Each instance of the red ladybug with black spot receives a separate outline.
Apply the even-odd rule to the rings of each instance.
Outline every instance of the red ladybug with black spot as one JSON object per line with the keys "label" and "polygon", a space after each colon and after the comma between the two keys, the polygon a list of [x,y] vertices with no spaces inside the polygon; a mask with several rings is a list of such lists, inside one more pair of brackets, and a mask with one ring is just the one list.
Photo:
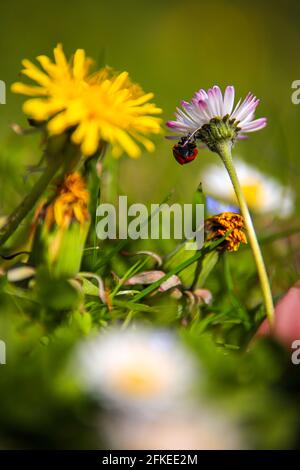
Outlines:
{"label": "red ladybug with black spot", "polygon": [[196,140],[190,140],[189,137],[183,137],[178,143],[174,145],[173,150],[173,154],[177,162],[182,165],[186,164],[194,160],[196,157],[198,153],[197,147],[195,141]]}

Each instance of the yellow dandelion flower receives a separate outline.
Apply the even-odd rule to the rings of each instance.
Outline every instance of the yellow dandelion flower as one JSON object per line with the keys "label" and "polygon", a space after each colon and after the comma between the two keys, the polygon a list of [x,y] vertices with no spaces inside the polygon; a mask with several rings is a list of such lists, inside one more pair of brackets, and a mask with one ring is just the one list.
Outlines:
{"label": "yellow dandelion flower", "polygon": [[225,212],[218,215],[212,216],[205,220],[205,228],[208,234],[208,240],[217,240],[223,237],[230,231],[231,231],[224,241],[219,245],[218,249],[222,251],[237,251],[241,243],[247,244],[245,232],[245,228],[244,219],[240,214],[229,212]]}
{"label": "yellow dandelion flower", "polygon": [[95,154],[101,141],[110,142],[114,156],[118,156],[124,151],[131,157],[138,157],[141,153],[137,142],[142,144],[148,151],[154,151],[154,145],[145,135],[150,134],[158,134],[161,130],[161,120],[154,115],[161,114],[161,110],[149,101],[154,97],[152,93],[144,93],[139,86],[131,82],[127,72],[115,74],[107,67],[94,74],[90,74],[90,66],[92,62],[81,48],[76,51],[71,61],[66,60],[61,44],[54,49],[54,63],[47,56],[38,56],[37,59],[43,70],[27,60],[23,61],[24,68],[21,72],[39,85],[37,86],[26,85],[22,83],[15,83],[12,87],[13,92],[32,97],[24,103],[24,113],[36,121],[46,121],[49,135],[58,135],[72,128],[71,140],[80,147],[83,155],[88,156]]}
{"label": "yellow dandelion flower", "polygon": [[45,214],[45,222],[48,227],[50,227],[54,224],[62,228],[67,228],[73,220],[77,220],[79,224],[83,224],[89,220],[88,204],[89,200],[89,194],[86,188],[84,180],[79,173],[76,172],[66,175],[62,184],[58,186],[55,197],[51,203],[47,206]]}
{"label": "yellow dandelion flower", "polygon": [[83,49],[78,49],[70,62],[67,61],[61,43],[54,50],[54,63],[45,55],[38,56],[37,59],[42,69],[26,59],[22,61],[23,69],[22,74],[26,76],[38,84],[38,86],[28,85],[18,82],[12,85],[13,92],[33,97],[25,102],[23,108],[24,112],[32,118],[38,121],[46,121],[57,114],[62,112],[81,96],[83,90],[88,87],[89,69],[92,63],[91,59],[87,58]]}
{"label": "yellow dandelion flower", "polygon": [[[84,155],[92,155],[97,149],[99,140],[103,140],[112,144],[114,156],[118,156],[124,151],[132,158],[140,156],[140,149],[135,141],[140,142],[150,152],[154,150],[154,144],[144,136],[149,133],[158,134],[161,130],[159,118],[152,116],[162,111],[149,101],[154,97],[152,93],[144,94],[141,89],[129,80],[127,72],[123,72],[118,75],[109,79],[102,80],[85,92],[79,106],[75,109],[70,110],[70,116],[71,120],[77,115],[78,126],[72,136],[73,142],[80,145]],[[53,132],[58,132],[60,125],[65,125],[58,119],[53,121],[51,128]]]}

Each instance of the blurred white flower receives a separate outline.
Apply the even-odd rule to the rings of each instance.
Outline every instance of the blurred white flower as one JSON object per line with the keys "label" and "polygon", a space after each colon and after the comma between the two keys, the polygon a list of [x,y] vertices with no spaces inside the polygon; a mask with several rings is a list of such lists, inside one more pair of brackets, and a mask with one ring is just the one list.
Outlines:
{"label": "blurred white flower", "polygon": [[[266,214],[276,216],[280,218],[286,218],[293,212],[294,204],[294,196],[293,192],[290,188],[282,186],[277,180],[262,173],[256,168],[247,164],[241,160],[235,159],[235,167],[241,183],[242,188],[249,206],[252,211],[262,214]],[[205,193],[218,199],[229,203],[238,204],[227,171],[221,163],[208,166],[202,172],[201,177]]]}
{"label": "blurred white flower", "polygon": [[114,329],[100,334],[96,337],[81,344],[75,357],[76,364],[83,384],[97,398],[115,406],[122,411],[139,410],[146,414],[174,406],[180,406],[180,400],[187,399],[196,373],[192,359],[176,337],[169,332],[138,328],[128,330]]}
{"label": "blurred white flower", "polygon": [[245,447],[241,431],[235,423],[225,415],[218,413],[210,408],[203,409],[191,408],[190,410],[178,411],[174,410],[170,413],[166,414],[162,414],[154,419],[139,419],[130,415],[128,416],[120,416],[108,417],[100,423],[100,431],[103,438],[104,433],[111,449],[142,450],[178,450],[182,449],[189,450],[237,450]]}

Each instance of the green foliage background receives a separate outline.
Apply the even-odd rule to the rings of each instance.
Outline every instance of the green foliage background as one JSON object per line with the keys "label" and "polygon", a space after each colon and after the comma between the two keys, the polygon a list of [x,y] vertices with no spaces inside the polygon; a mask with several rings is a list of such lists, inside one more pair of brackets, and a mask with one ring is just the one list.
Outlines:
{"label": "green foliage background", "polygon": [[[261,169],[289,183],[298,191],[298,159],[299,137],[298,126],[299,108],[291,103],[291,83],[300,77],[299,50],[300,36],[299,23],[300,5],[296,0],[259,1],[253,0],[248,2],[217,0],[210,2],[191,0],[118,1],[88,0],[83,3],[79,0],[25,1],[12,0],[1,3],[1,27],[0,36],[1,78],[9,85],[17,79],[21,60],[25,57],[32,59],[41,53],[50,55],[55,44],[61,41],[68,55],[81,46],[100,64],[108,63],[118,70],[128,70],[132,77],[146,89],[154,92],[157,104],[164,109],[164,119],[169,119],[174,111],[174,106],[182,99],[189,99],[195,90],[218,84],[223,87],[227,84],[234,84],[238,96],[243,96],[250,90],[262,99],[258,114],[269,117],[269,126],[244,145],[240,145],[236,151],[248,161],[254,162]],[[181,193],[192,192],[199,179],[201,169],[209,155],[203,154],[194,165],[181,168],[170,157],[170,144],[159,138],[156,154],[134,161],[124,160],[122,168],[122,189],[138,199],[161,197],[170,187],[176,186]],[[0,108],[0,117],[2,142],[1,163],[3,170],[13,167],[19,177],[23,174],[24,155],[10,151],[4,138],[9,139],[10,132],[7,127],[8,122],[25,122],[20,109],[24,98],[12,95],[8,90],[7,105]],[[4,192],[2,204],[14,205],[15,201]],[[27,155],[27,161],[36,162],[37,155]],[[1,188],[6,175],[6,171],[1,171]],[[137,175],[134,186],[132,182],[133,175]],[[16,188],[20,193],[23,188]]]}
{"label": "green foliage background", "polygon": [[[272,233],[297,225],[300,196],[299,173],[299,124],[300,108],[291,103],[291,83],[300,77],[299,47],[300,43],[300,4],[295,0],[260,1],[216,0],[212,2],[192,0],[110,0],[67,0],[63,2],[59,0],[1,1],[0,60],[0,79],[7,83],[7,104],[0,107],[0,215],[4,215],[14,208],[31,186],[35,176],[23,181],[26,165],[36,164],[40,157],[37,137],[15,137],[9,127],[9,123],[27,124],[20,108],[24,98],[12,94],[8,87],[17,79],[23,57],[32,59],[41,53],[51,55],[56,42],[62,42],[68,56],[80,46],[101,65],[108,64],[119,70],[126,70],[144,89],[155,93],[155,102],[164,109],[163,120],[170,119],[180,99],[189,99],[195,90],[218,84],[222,87],[233,83],[239,96],[243,96],[250,90],[262,99],[258,115],[268,117],[268,127],[245,142],[238,143],[235,152],[247,161],[292,187],[296,195],[295,218],[285,223],[276,222],[267,228]],[[63,374],[64,364],[72,347],[78,339],[95,328],[107,324],[110,315],[97,305],[93,296],[88,297],[89,318],[84,321],[76,310],[63,323],[60,313],[70,306],[46,304],[57,295],[57,286],[45,280],[44,305],[31,306],[31,316],[27,315],[26,303],[33,299],[23,298],[21,290],[8,294],[5,278],[1,279],[0,312],[0,337],[8,342],[8,364],[0,368],[0,419],[2,424],[0,447],[85,448],[101,445],[93,427],[94,404],[89,402]],[[205,363],[211,380],[208,386],[220,401],[225,400],[242,415],[246,428],[252,430],[253,447],[297,447],[299,443],[299,407],[296,392],[299,388],[299,376],[290,366],[288,353],[272,342],[264,342],[245,359],[245,355],[223,356],[209,340],[198,341],[205,328],[197,326],[187,335],[187,343]],[[171,143],[159,136],[155,153],[136,160],[125,158],[108,164],[119,186],[118,190],[112,185],[106,197],[112,201],[118,194],[127,194],[131,201],[158,203],[175,187],[173,200],[187,202],[191,200],[201,179],[201,171],[209,161],[216,161],[217,157],[204,150],[193,164],[180,167],[171,156]],[[265,256],[272,275],[275,294],[279,296],[299,277],[300,263],[298,252],[299,239],[296,235],[292,244],[264,245]],[[248,303],[249,284],[253,281],[254,269],[250,252],[246,249],[230,257],[230,266],[239,297]],[[151,323],[177,326],[176,307],[173,301],[165,298],[151,304]],[[219,297],[219,309],[229,308],[224,293],[228,287],[223,279],[222,266],[218,266],[215,277],[208,280],[208,285]],[[126,271],[129,267],[118,260],[110,263],[106,270],[114,269]],[[227,339],[233,347],[241,338],[238,326]],[[115,321],[123,317],[124,311],[122,305],[113,313]],[[247,321],[228,318],[228,329],[235,320],[244,327]],[[145,305],[140,317],[148,321],[149,313]],[[73,302],[62,289],[62,302]],[[163,253],[165,244],[149,246]],[[257,228],[264,227],[264,221],[257,220]],[[254,286],[252,293],[255,299],[258,291]],[[218,320],[215,325],[218,339]]]}

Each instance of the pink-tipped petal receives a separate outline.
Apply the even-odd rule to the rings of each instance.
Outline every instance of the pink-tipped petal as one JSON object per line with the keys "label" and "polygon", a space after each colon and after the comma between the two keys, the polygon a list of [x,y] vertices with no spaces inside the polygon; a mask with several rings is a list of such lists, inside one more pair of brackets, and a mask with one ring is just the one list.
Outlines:
{"label": "pink-tipped petal", "polygon": [[259,103],[259,101],[253,96],[253,98],[249,97],[247,101],[244,102],[236,112],[234,116],[236,120],[241,121],[245,119],[250,113],[251,115]]}
{"label": "pink-tipped petal", "polygon": [[181,106],[186,109],[191,109],[192,107],[192,105],[188,102],[184,100],[181,101]]}
{"label": "pink-tipped petal", "polygon": [[245,109],[251,100],[253,95],[250,94],[252,93],[248,93],[246,97],[242,103],[240,99],[239,101],[230,117],[237,119],[238,121],[241,112]]}
{"label": "pink-tipped petal", "polygon": [[223,115],[223,100],[222,93],[219,87],[215,85],[213,88],[214,97],[215,101],[216,108],[217,110],[218,116],[222,117]]}
{"label": "pink-tipped petal", "polygon": [[207,101],[201,100],[199,100],[198,103],[198,107],[199,107],[204,118],[207,122],[211,119],[211,115],[210,115],[207,103]]}
{"label": "pink-tipped petal", "polygon": [[176,128],[178,125],[177,121],[167,121],[166,124],[166,126],[172,129],[172,128]]}
{"label": "pink-tipped petal", "polygon": [[228,114],[230,115],[232,111],[234,102],[235,95],[235,91],[234,86],[227,86],[225,90],[224,96],[223,107],[223,113],[224,115]]}
{"label": "pink-tipped petal", "polygon": [[213,89],[209,89],[208,92],[208,97],[207,104],[210,115],[212,117],[218,116],[218,112],[216,100],[214,91]]}
{"label": "pink-tipped petal", "polygon": [[241,99],[239,99],[239,100],[235,107],[233,112],[231,114],[231,118],[234,118],[237,110],[239,109],[241,101]]}
{"label": "pink-tipped petal", "polygon": [[253,132],[261,129],[267,126],[267,119],[265,118],[260,118],[242,126],[242,131],[245,132]]}
{"label": "pink-tipped petal", "polygon": [[207,92],[203,89],[201,89],[197,92],[196,92],[193,98],[195,98],[197,100],[206,100],[208,97]]}

